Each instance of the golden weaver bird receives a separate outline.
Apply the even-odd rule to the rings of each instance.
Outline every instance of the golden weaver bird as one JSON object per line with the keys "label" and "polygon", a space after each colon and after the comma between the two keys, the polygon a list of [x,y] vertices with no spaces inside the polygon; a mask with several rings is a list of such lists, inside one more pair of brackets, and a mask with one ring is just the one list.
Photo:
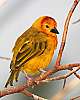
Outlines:
{"label": "golden weaver bird", "polygon": [[18,77],[20,72],[21,71],[29,75],[34,75],[38,73],[40,69],[41,70],[42,70],[48,66],[51,61],[51,60],[53,56],[55,48],[56,49],[58,41],[57,40],[57,35],[55,35],[60,33],[56,30],[57,25],[56,21],[52,18],[48,16],[43,16],[39,18],[38,18],[27,31],[26,31],[18,38],[12,51],[13,51],[13,55],[12,60],[10,65],[11,73],[9,78],[5,86],[6,87],[7,87],[9,83],[12,87],[13,83],[13,80],[18,81]]}

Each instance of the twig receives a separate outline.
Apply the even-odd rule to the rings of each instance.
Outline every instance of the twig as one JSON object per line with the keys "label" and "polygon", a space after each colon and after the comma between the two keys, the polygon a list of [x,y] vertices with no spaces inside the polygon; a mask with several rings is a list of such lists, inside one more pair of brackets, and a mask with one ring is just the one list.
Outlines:
{"label": "twig", "polygon": [[21,92],[23,94],[30,97],[33,97],[32,93],[26,90],[25,90]]}
{"label": "twig", "polygon": [[78,97],[75,97],[69,100],[75,100],[80,98],[80,96],[76,96]]}
{"label": "twig", "polygon": [[[68,69],[70,68],[68,67],[73,65],[68,65],[64,67],[64,66],[61,67],[60,65],[59,67],[61,59],[64,48],[66,41],[67,33],[70,20],[73,13],[76,7],[80,0],[75,0],[70,11],[69,12],[69,13],[64,26],[64,30],[61,44],[60,48],[56,62],[56,64],[54,64],[58,67],[57,68],[53,67],[55,68],[49,70],[43,74],[42,74],[39,76],[38,76],[34,79],[29,82],[29,84],[26,83],[26,84],[14,87],[6,88],[0,91],[0,97],[1,97],[15,93],[20,93],[20,92],[25,90],[27,88],[33,86],[33,85],[38,83],[42,80],[45,80],[48,76],[53,74],[59,71]],[[76,67],[76,65],[76,63],[74,67],[74,64],[72,68],[75,67]],[[78,67],[78,64],[77,66]]]}
{"label": "twig", "polygon": [[72,23],[72,24],[76,24],[76,23],[80,22],[80,19],[78,19],[78,20]]}
{"label": "twig", "polygon": [[44,98],[43,98],[34,94],[33,94],[30,92],[26,90],[25,90],[20,93],[22,93],[27,96],[31,97],[35,100],[49,100]]}
{"label": "twig", "polygon": [[27,89],[27,84],[18,86],[14,87],[11,87],[5,88],[2,90],[0,90],[0,98],[4,96],[16,93],[20,93],[22,90],[23,92],[26,87]]}
{"label": "twig", "polygon": [[1,57],[0,55],[0,59],[7,60],[11,60],[11,58],[5,57]]}
{"label": "twig", "polygon": [[[47,75],[48,75],[48,72],[50,73],[55,73],[59,71],[66,70],[66,69],[69,69],[70,65],[73,65],[74,67],[78,67],[79,64],[67,64],[67,65],[62,66],[61,67],[59,66],[60,69],[58,70],[53,69],[53,70],[48,70],[49,71],[43,74],[43,73],[41,74],[42,77],[39,76],[36,78],[30,81],[30,83],[29,84],[26,83],[26,84],[23,85],[17,86],[16,87],[8,87],[8,88],[5,88],[3,90],[0,90],[0,98],[7,95],[9,95],[14,93],[20,93],[21,91],[24,91],[27,88],[34,85],[33,85],[38,83],[39,84],[41,80],[45,80]],[[59,78],[55,79],[58,80]],[[75,65],[75,66],[74,65]],[[73,68],[73,67],[72,67]],[[78,70],[78,69],[77,69]],[[49,74],[50,75],[50,74]]]}
{"label": "twig", "polygon": [[74,72],[75,76],[79,79],[80,79],[80,75]]}
{"label": "twig", "polygon": [[69,12],[65,22],[63,34],[62,39],[61,45],[59,51],[56,61],[55,67],[56,65],[56,67],[60,65],[60,60],[61,62],[62,55],[65,45],[68,31],[69,23],[73,13],[76,7],[79,2],[79,0],[75,0]]}
{"label": "twig", "polygon": [[[80,79],[80,75],[75,72],[74,71],[74,75],[79,79]],[[71,72],[73,69],[70,69]]]}
{"label": "twig", "polygon": [[[78,63],[74,63],[76,64],[65,64],[67,65],[56,67],[60,69],[62,68],[66,68],[70,70],[74,70],[71,68],[80,66],[80,64]],[[78,75],[75,71],[74,74],[76,77],[80,79],[80,75]],[[65,87],[66,81],[66,77],[64,80],[63,89]]]}
{"label": "twig", "polygon": [[80,63],[74,63],[72,64],[67,64],[58,66],[58,69],[56,70],[63,70],[68,69],[72,69],[72,68],[80,66]]}
{"label": "twig", "polygon": [[71,71],[67,74],[55,77],[51,78],[47,78],[47,79],[40,81],[43,82],[47,82],[55,80],[59,80],[64,79],[72,75],[72,74],[80,69],[80,65],[77,69]]}
{"label": "twig", "polygon": [[47,100],[49,99],[45,99],[36,95],[32,94],[33,95],[33,99],[36,100]]}

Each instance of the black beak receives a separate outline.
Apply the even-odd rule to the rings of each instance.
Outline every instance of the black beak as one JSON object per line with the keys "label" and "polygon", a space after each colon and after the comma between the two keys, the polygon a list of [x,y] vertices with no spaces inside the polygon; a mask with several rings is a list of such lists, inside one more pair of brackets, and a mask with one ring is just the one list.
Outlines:
{"label": "black beak", "polygon": [[58,30],[55,28],[53,29],[51,29],[50,32],[54,33],[59,34]]}

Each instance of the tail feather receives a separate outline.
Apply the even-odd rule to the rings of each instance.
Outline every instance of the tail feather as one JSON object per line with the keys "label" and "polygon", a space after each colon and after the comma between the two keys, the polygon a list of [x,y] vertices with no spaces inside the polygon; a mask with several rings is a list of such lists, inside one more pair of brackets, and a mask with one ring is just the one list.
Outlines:
{"label": "tail feather", "polygon": [[7,82],[6,81],[5,87],[9,86],[7,85],[10,84],[10,86],[13,86],[13,83],[15,72],[16,71],[12,70]]}
{"label": "tail feather", "polygon": [[18,71],[16,71],[15,76],[15,80],[17,83],[19,75],[20,71],[19,69]]}
{"label": "tail feather", "polygon": [[5,85],[6,88],[10,83],[10,86],[13,86],[13,82],[15,79],[16,83],[18,81],[18,77],[19,75],[20,69],[15,70],[17,69],[16,68],[12,60],[10,65],[11,73]]}

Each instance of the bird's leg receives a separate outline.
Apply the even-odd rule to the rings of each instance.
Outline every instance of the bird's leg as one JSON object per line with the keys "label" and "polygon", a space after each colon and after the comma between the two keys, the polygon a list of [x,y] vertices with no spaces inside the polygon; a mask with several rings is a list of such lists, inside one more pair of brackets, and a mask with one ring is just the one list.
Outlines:
{"label": "bird's leg", "polygon": [[31,80],[33,78],[29,76],[28,75],[25,71],[24,71],[22,71],[24,74],[27,80]]}
{"label": "bird's leg", "polygon": [[[27,81],[28,87],[33,78],[29,76],[28,75],[25,71],[22,71],[24,74],[27,80]],[[31,87],[34,88],[34,85]]]}
{"label": "bird's leg", "polygon": [[42,69],[38,69],[40,73],[45,73],[46,71]]}
{"label": "bird's leg", "polygon": [[[41,73],[40,77],[42,78],[45,72],[48,72],[42,69],[38,69],[38,71]],[[47,76],[47,78],[48,78],[48,77]]]}

